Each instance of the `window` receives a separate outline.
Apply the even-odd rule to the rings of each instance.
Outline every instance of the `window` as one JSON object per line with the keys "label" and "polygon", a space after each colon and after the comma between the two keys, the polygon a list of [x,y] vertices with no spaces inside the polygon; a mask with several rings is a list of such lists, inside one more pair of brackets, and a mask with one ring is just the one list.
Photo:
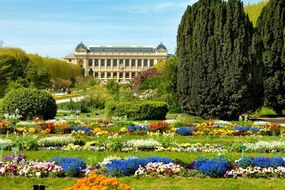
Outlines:
{"label": "window", "polygon": [[136,61],[134,58],[132,61],[131,59],[131,66],[134,67],[135,67]]}
{"label": "window", "polygon": [[94,73],[92,69],[92,67],[89,71],[89,76],[93,76],[93,72]]}
{"label": "window", "polygon": [[152,58],[150,61],[150,67],[154,66],[154,60]]}
{"label": "window", "polygon": [[117,65],[117,59],[114,59],[113,62],[113,66],[116,67]]}
{"label": "window", "polygon": [[107,78],[111,78],[111,73],[109,71],[107,74]]}
{"label": "window", "polygon": [[93,65],[93,60],[91,59],[90,58],[88,62],[90,67],[94,66]]}
{"label": "window", "polygon": [[129,78],[129,73],[127,72],[126,74],[126,78]]}
{"label": "window", "polygon": [[114,72],[113,74],[113,78],[117,78],[117,72]]}
{"label": "window", "polygon": [[111,59],[107,59],[107,66],[111,66]]}
{"label": "window", "polygon": [[70,60],[69,58],[69,62],[72,62],[71,58]]}
{"label": "window", "polygon": [[99,60],[97,59],[95,59],[95,66],[99,66]]}
{"label": "window", "polygon": [[95,72],[95,78],[98,78],[99,77],[98,72]]}
{"label": "window", "polygon": [[125,62],[125,66],[128,67],[129,65],[130,60],[128,59],[126,59]]}
{"label": "window", "polygon": [[147,67],[148,65],[148,60],[146,58],[144,61],[144,67]]}
{"label": "window", "polygon": [[124,64],[123,63],[123,59],[120,59],[119,62],[120,65]]}
{"label": "window", "polygon": [[103,71],[101,74],[101,78],[105,78],[105,73]]}
{"label": "window", "polygon": [[138,66],[141,67],[142,65],[142,60],[140,58],[138,61]]}
{"label": "window", "polygon": [[123,72],[120,72],[119,77],[122,78],[123,78]]}
{"label": "window", "polygon": [[105,66],[105,59],[101,59],[101,66]]}
{"label": "window", "polygon": [[131,74],[133,79],[135,76],[135,72],[131,72],[133,73]]}

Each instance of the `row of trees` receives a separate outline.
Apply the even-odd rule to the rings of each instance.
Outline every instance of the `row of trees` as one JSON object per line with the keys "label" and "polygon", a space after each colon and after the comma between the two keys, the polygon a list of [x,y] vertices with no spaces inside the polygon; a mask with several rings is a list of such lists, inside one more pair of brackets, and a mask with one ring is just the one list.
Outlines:
{"label": "row of trees", "polygon": [[3,97],[5,93],[12,89],[23,87],[32,87],[40,89],[51,88],[60,88],[64,86],[69,86],[74,82],[76,77],[81,76],[82,72],[80,66],[76,65],[69,64],[63,61],[57,59],[47,58],[40,57],[39,55],[26,54],[23,50],[15,48],[0,48],[0,97]]}
{"label": "row of trees", "polygon": [[255,110],[263,105],[264,99],[281,115],[285,107],[285,85],[284,81],[285,45],[284,47],[285,0],[271,0],[263,10],[257,22],[256,30],[244,10],[241,0],[230,0],[226,2],[219,0],[201,0],[188,8],[183,16],[179,26],[177,38],[178,80],[178,91],[181,105],[184,111],[188,113],[205,117],[237,118],[240,114]]}

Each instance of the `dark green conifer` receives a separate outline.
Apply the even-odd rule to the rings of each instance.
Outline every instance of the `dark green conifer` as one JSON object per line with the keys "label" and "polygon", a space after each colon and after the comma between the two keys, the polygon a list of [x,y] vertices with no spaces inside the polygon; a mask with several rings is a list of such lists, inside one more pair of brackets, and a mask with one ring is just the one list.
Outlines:
{"label": "dark green conifer", "polygon": [[252,36],[254,32],[253,27],[243,9],[243,4],[238,0],[229,0],[227,3],[220,0],[201,0],[197,3],[188,7],[183,17],[178,30],[177,42],[178,74],[178,89],[183,110],[188,113],[205,117],[236,118],[241,114],[254,109],[260,105],[259,93],[263,91],[254,91],[251,89],[261,88],[262,84],[262,80],[254,80],[258,77],[254,71],[262,71],[260,65],[256,65],[253,59],[258,58],[257,52],[251,51]]}
{"label": "dark green conifer", "polygon": [[285,115],[285,26],[285,0],[271,0],[264,8],[257,22],[257,32],[262,42],[262,61],[264,65],[265,69],[264,86],[264,93],[267,105],[271,106],[279,115]]}

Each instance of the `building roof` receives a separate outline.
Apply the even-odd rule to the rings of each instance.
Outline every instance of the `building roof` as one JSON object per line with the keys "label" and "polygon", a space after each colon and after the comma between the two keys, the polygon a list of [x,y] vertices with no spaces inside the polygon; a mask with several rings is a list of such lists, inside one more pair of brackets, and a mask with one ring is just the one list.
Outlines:
{"label": "building roof", "polygon": [[66,59],[70,59],[75,58],[75,56],[72,52],[72,54],[70,54],[64,57]]}
{"label": "building roof", "polygon": [[167,51],[167,49],[165,45],[161,42],[157,47],[157,49],[162,49],[166,51]]}
{"label": "building roof", "polygon": [[87,46],[85,44],[84,45],[82,41],[81,43],[76,46],[75,50],[80,50],[81,49],[88,50]]}
{"label": "building roof", "polygon": [[89,51],[92,52],[136,52],[151,53],[155,52],[155,49],[152,47],[140,47],[124,46],[120,46],[122,47],[118,46],[117,47],[115,46],[111,47],[107,46],[100,46],[96,47],[89,47]]}

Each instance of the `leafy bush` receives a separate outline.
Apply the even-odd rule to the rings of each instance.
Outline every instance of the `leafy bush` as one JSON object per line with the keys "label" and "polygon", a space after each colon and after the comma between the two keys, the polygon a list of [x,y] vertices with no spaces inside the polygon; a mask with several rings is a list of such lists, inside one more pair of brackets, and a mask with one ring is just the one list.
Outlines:
{"label": "leafy bush", "polygon": [[198,158],[194,163],[194,169],[208,176],[213,177],[221,177],[225,174],[228,169],[230,164],[226,159],[220,158],[207,159],[203,158]]}
{"label": "leafy bush", "polygon": [[176,131],[177,134],[184,136],[192,135],[192,134],[195,130],[192,128],[180,127],[182,128],[177,128]]}
{"label": "leafy bush", "polygon": [[58,165],[60,165],[63,169],[63,170],[67,176],[72,177],[80,177],[82,173],[82,169],[83,171],[86,167],[86,162],[79,158],[67,157],[56,157],[52,159],[51,158],[51,162],[53,162]]}
{"label": "leafy bush", "polygon": [[33,89],[23,88],[24,89],[13,90],[6,94],[6,95],[3,100],[3,112],[11,114],[15,112],[16,108],[17,109],[19,110],[19,114],[25,119],[29,117],[38,117],[42,118],[46,120],[48,119],[52,119],[56,116],[57,108],[56,102],[52,96],[46,92],[38,90]]}
{"label": "leafy bush", "polygon": [[138,120],[152,119],[156,119],[160,120],[161,119],[165,119],[165,117],[168,111],[168,108],[167,103],[163,102],[147,101],[143,102],[108,102],[106,105],[105,109],[106,115],[110,117],[115,116],[126,116],[133,119]]}
{"label": "leafy bush", "polygon": [[109,164],[107,166],[107,171],[109,175],[114,176],[124,176],[133,175],[140,166],[142,166],[142,167],[148,164],[148,163],[155,162],[169,163],[173,162],[173,160],[169,158],[151,157],[147,157],[143,158],[129,158],[125,160],[114,160]]}

